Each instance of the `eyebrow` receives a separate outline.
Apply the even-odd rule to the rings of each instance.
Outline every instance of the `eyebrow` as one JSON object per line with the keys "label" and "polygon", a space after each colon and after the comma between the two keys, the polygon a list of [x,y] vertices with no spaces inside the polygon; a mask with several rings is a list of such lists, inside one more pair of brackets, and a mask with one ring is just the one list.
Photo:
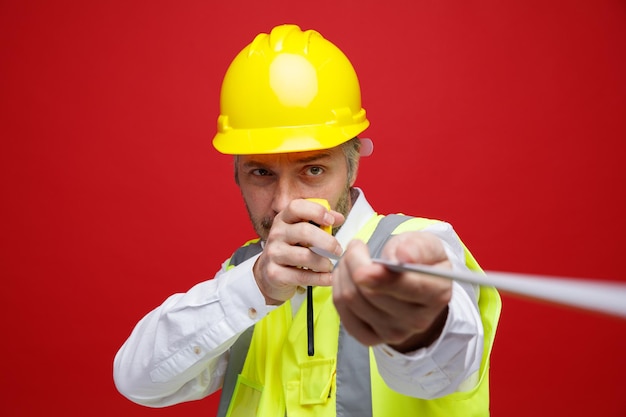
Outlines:
{"label": "eyebrow", "polygon": [[[331,154],[328,152],[320,152],[322,153],[317,153],[313,155],[307,156],[294,160],[293,163],[305,164],[307,163],[316,162],[331,157]],[[263,167],[268,165],[267,163],[260,161],[254,160],[250,160],[242,164],[242,168],[257,167],[259,166]]]}
{"label": "eyebrow", "polygon": [[301,158],[296,160],[295,162],[302,163],[306,163],[315,162],[322,159],[326,159],[332,155],[328,152],[321,152],[323,153],[318,153],[310,156]]}

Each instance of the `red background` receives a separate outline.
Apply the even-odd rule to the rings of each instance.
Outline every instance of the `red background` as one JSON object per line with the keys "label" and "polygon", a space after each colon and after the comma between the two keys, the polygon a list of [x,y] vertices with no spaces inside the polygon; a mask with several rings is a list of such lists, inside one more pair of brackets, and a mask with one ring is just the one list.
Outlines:
{"label": "red background", "polygon": [[[403,212],[451,221],[485,269],[626,281],[623,271],[626,227],[626,170],[624,166],[626,131],[626,3],[606,0],[482,1],[233,1],[215,5],[207,1],[5,1],[0,2],[1,268],[3,282],[0,415],[31,416],[59,412],[67,416],[99,415],[144,416],[212,415],[217,397],[157,411],[134,405],[116,392],[112,380],[112,358],[138,319],[170,295],[212,276],[223,259],[252,233],[232,175],[231,159],[212,150],[221,79],[231,58],[256,34],[282,22],[317,29],[346,52],[359,72],[365,105],[372,125],[365,134],[376,141],[375,155],[363,161],[359,182],[379,212]],[[492,415],[497,416],[626,416],[626,321],[612,317],[506,296],[492,361]]]}

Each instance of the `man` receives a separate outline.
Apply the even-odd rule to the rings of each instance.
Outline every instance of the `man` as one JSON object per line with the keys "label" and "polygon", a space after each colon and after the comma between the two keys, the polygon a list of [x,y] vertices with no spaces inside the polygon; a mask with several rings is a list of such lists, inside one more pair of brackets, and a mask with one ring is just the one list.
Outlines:
{"label": "man", "polygon": [[[185,294],[175,294],[141,320],[114,359],[114,376],[118,390],[132,401],[155,408],[205,397],[222,388],[219,416],[478,416],[488,415],[488,362],[501,302],[496,291],[414,273],[395,273],[371,261],[373,255],[393,260],[462,269],[480,269],[449,224],[432,220],[377,215],[361,190],[354,187],[360,155],[371,153],[371,142],[356,137],[370,125],[361,106],[360,89],[355,71],[343,52],[315,31],[302,31],[295,25],[284,25],[256,37],[232,62],[223,81],[218,131],[212,144],[222,153],[234,155],[235,178],[259,239],[247,243],[225,262],[216,277],[196,285]],[[323,253],[341,257],[336,266]],[[331,210],[314,201],[310,198],[327,200]],[[322,229],[332,228],[332,235]]]}

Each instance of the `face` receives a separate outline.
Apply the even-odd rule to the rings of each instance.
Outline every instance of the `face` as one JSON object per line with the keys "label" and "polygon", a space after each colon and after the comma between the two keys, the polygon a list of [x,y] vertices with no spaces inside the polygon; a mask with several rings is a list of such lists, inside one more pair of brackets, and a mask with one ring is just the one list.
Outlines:
{"label": "face", "polygon": [[235,158],[237,180],[253,226],[261,239],[267,239],[274,217],[286,207],[290,201],[300,198],[322,198],[328,201],[332,209],[346,215],[350,209],[350,188],[354,182],[354,178],[348,178],[348,168],[346,158],[340,146],[330,149],[304,152],[266,155],[241,155]]}

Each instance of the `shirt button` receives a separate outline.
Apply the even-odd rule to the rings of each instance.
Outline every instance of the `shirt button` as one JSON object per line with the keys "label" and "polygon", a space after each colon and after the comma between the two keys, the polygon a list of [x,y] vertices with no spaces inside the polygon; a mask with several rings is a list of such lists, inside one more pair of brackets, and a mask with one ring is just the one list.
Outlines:
{"label": "shirt button", "polygon": [[252,307],[248,309],[248,315],[250,319],[255,319],[257,316],[257,310],[254,308]]}
{"label": "shirt button", "polygon": [[200,355],[201,353],[201,348],[197,346],[195,346],[194,345],[193,350],[196,355]]}
{"label": "shirt button", "polygon": [[297,292],[300,294],[304,294],[306,292],[306,288],[302,287],[303,286],[298,286],[297,288]]}

